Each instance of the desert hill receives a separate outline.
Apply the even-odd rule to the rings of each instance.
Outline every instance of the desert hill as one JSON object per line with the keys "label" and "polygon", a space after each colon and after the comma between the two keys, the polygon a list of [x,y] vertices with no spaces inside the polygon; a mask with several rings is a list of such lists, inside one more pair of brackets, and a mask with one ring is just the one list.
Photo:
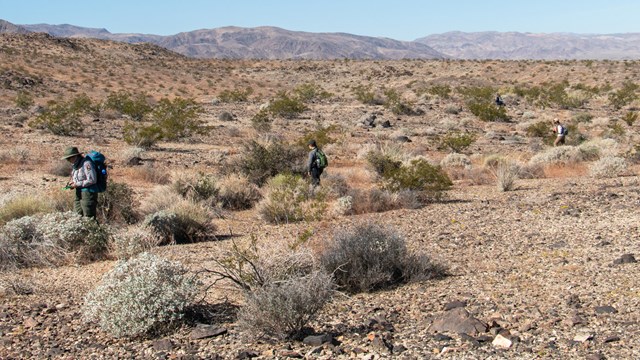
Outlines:
{"label": "desert hill", "polygon": [[[33,33],[0,35],[0,223],[0,359],[59,358],[259,358],[353,359],[357,358],[638,359],[637,339],[640,334],[638,304],[640,171],[637,73],[638,61],[368,60],[235,60],[190,58],[156,45]],[[261,260],[274,267],[299,260],[285,256],[298,250],[320,257],[338,237],[360,224],[375,224],[396,232],[410,254],[417,254],[414,272],[441,263],[446,271],[368,291],[349,293],[340,288],[296,336],[262,334],[241,321],[240,315],[249,299],[228,281],[213,284],[215,276],[202,270],[217,268],[233,248],[258,245]],[[94,321],[84,322],[86,296],[122,261],[143,251],[183,264],[190,277],[199,274],[202,292],[181,319],[139,337],[117,337]],[[59,158],[67,146],[99,150],[108,156],[111,182],[108,209],[121,217],[104,217],[103,227],[114,237],[97,253],[39,245],[34,228],[45,227],[45,234],[67,235],[64,210],[70,210],[72,194],[64,188],[70,165]],[[142,96],[156,110],[164,99],[193,99],[203,110],[197,115],[205,130],[176,140],[161,139],[147,148],[125,139],[125,127],[156,124],[155,114],[146,113],[140,120],[106,106],[108,96],[124,92]],[[304,178],[280,177],[281,184],[297,187],[278,199],[278,181],[255,185],[242,170],[264,165],[264,151],[252,163],[245,159],[253,141],[270,149],[298,149],[277,154],[276,164],[304,163],[307,154],[300,141],[316,135],[330,160],[318,192],[310,192]],[[392,190],[378,165],[381,158],[397,171],[426,163],[441,169],[452,182],[451,188],[433,199],[414,189]],[[55,106],[86,97],[92,101],[91,111],[78,116],[81,130],[70,137],[30,124]],[[163,214],[171,221],[179,213],[194,237],[192,242],[176,244],[166,235],[161,244],[149,224]],[[301,112],[285,116],[267,111],[284,94],[305,106]],[[551,123],[556,118],[571,129],[564,146],[552,147]],[[306,215],[288,221],[271,221],[268,204],[278,211],[297,209]],[[157,305],[157,292],[149,300],[121,297],[125,310],[139,311],[141,305]],[[133,326],[131,312],[117,312],[124,325]],[[504,109],[492,105],[496,92],[507,102]],[[325,299],[318,293],[306,292],[306,303]],[[259,308],[288,315],[289,307]],[[19,223],[28,235],[17,238]],[[104,311],[106,322],[117,317]],[[505,117],[489,117],[502,109]],[[267,129],[257,120],[270,119]],[[359,237],[365,250],[368,236]]]}
{"label": "desert hill", "polygon": [[454,58],[461,59],[504,59],[513,60],[536,59],[559,60],[578,59],[613,60],[636,59],[640,58],[640,34],[633,33],[621,34],[588,34],[554,33],[543,34],[539,33],[499,32],[478,32],[474,33],[456,32],[446,32],[448,33],[430,35],[416,40]]}

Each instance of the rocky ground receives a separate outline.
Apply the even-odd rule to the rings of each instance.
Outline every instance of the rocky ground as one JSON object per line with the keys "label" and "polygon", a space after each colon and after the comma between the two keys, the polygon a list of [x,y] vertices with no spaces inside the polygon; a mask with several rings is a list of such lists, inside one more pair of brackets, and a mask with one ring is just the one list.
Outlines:
{"label": "rocky ground", "polygon": [[[452,192],[446,202],[431,204],[419,210],[404,210],[344,219],[338,222],[373,221],[390,225],[403,234],[410,246],[426,251],[434,260],[447,266],[449,275],[442,279],[412,284],[377,293],[337,296],[311,325],[313,333],[302,341],[254,341],[234,326],[234,315],[236,306],[233,294],[216,293],[212,306],[215,316],[208,318],[205,325],[190,325],[159,339],[120,340],[111,338],[92,324],[83,323],[79,312],[83,295],[114,263],[104,262],[78,267],[24,270],[16,276],[4,276],[21,295],[5,296],[0,309],[1,358],[156,358],[179,359],[222,358],[388,358],[411,359],[441,358],[462,359],[547,359],[631,359],[640,357],[637,341],[640,330],[638,277],[640,268],[634,257],[638,254],[640,187],[639,177],[624,177],[607,180],[568,178],[520,181],[515,192],[498,192],[494,187],[478,186]],[[223,241],[158,248],[157,253],[187,263],[194,270],[203,267],[225,245]],[[316,237],[330,235],[329,227],[317,225]]]}

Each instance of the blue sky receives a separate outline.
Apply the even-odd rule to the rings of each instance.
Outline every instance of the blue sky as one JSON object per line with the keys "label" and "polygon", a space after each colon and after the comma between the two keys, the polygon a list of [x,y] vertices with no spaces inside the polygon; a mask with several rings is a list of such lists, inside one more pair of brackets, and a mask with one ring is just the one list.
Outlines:
{"label": "blue sky", "polygon": [[431,34],[452,31],[495,31],[600,33],[640,32],[640,0],[632,0],[412,0],[194,0],[0,0],[0,18],[16,24],[69,24],[86,27],[105,28],[113,33],[141,33],[167,35],[199,29],[227,26],[253,27],[260,26],[276,26],[290,30],[314,32],[344,32],[360,35],[386,37],[401,40],[411,40]]}

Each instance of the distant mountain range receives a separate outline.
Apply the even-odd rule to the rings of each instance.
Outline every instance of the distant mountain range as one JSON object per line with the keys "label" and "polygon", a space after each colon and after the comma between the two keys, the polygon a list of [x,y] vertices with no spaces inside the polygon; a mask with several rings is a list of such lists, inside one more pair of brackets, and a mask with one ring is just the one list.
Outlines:
{"label": "distant mountain range", "polygon": [[511,32],[477,32],[473,33],[453,32],[431,35],[411,41],[400,41],[387,38],[361,36],[344,33],[316,33],[291,31],[275,27],[260,27],[252,28],[226,27],[191,31],[168,36],[145,34],[114,34],[105,29],[89,28],[67,25],[15,25],[0,19],[0,33],[44,32],[57,37],[70,37],[93,38],[131,43],[148,42],[190,57],[204,58],[255,59],[419,59],[502,59],[507,60],[538,59],[553,60],[582,59],[605,60],[640,59],[640,33],[611,34],[607,35],[595,34],[552,33],[542,34]]}

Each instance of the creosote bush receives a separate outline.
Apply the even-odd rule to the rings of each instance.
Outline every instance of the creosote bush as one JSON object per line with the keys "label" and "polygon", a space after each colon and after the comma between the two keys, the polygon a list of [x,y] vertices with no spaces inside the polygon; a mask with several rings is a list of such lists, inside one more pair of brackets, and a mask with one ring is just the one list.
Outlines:
{"label": "creosote bush", "polygon": [[307,109],[303,102],[295,97],[291,97],[285,92],[279,92],[274,99],[271,100],[267,108],[267,110],[272,116],[285,118],[286,119],[293,119],[299,116],[303,112]]}
{"label": "creosote bush", "polygon": [[425,256],[413,254],[408,251],[404,239],[394,230],[369,223],[358,225],[351,229],[343,229],[336,232],[332,242],[320,256],[320,262],[327,271],[333,273],[335,281],[339,289],[352,293],[374,291],[414,280],[421,280],[441,276],[443,272],[440,267],[435,265]]}
{"label": "creosote bush", "polygon": [[444,148],[456,153],[462,153],[473,144],[475,140],[475,135],[468,133],[461,133],[457,132],[455,133],[450,133],[444,136],[440,140],[440,147]]}
{"label": "creosote bush", "polygon": [[487,122],[496,122],[503,121],[505,122],[510,120],[510,117],[507,115],[505,107],[501,106],[497,106],[491,103],[472,102],[467,105],[471,113],[478,117],[481,120]]}
{"label": "creosote bush", "polygon": [[424,159],[413,159],[408,165],[402,165],[397,169],[389,172],[383,175],[383,179],[385,184],[385,188],[395,192],[400,191],[407,190],[419,192],[424,199],[439,199],[445,191],[449,190],[453,184],[447,174],[443,171],[441,167],[432,165]]}
{"label": "creosote bush", "polygon": [[293,91],[297,98],[304,102],[311,102],[323,100],[330,98],[332,94],[323,89],[320,85],[313,83],[306,82],[296,87]]}
{"label": "creosote bush", "polygon": [[313,195],[309,189],[309,184],[302,177],[295,175],[279,174],[267,182],[265,197],[259,204],[257,208],[261,218],[270,223],[277,224],[296,222],[304,220],[316,220],[320,218],[326,209],[325,195],[322,189],[318,189]]}
{"label": "creosote bush", "polygon": [[227,103],[231,103],[246,102],[249,100],[249,96],[253,93],[253,89],[250,87],[246,87],[248,88],[242,89],[224,90],[219,93],[218,97],[221,102]]}
{"label": "creosote bush", "polygon": [[148,100],[148,95],[141,93],[132,93],[123,90],[108,95],[107,99],[104,104],[105,108],[114,110],[122,114],[127,116],[136,121],[141,121],[145,115],[151,112],[152,108]]}
{"label": "creosote bush", "polygon": [[119,262],[116,267],[104,275],[98,286],[86,295],[82,311],[83,319],[88,322],[97,322],[101,329],[113,336],[120,337],[152,336],[165,332],[183,318],[186,309],[195,304],[195,299],[199,292],[199,284],[187,271],[181,264],[163,259],[148,253],[144,253],[137,257],[126,261]]}
{"label": "creosote bush", "polygon": [[56,266],[71,263],[82,263],[97,260],[105,257],[108,249],[109,235],[106,227],[98,224],[95,220],[81,216],[72,212],[64,213],[49,213],[23,217],[9,222],[0,229],[0,268],[14,268],[38,266]]}
{"label": "creosote bush", "polygon": [[392,89],[384,90],[385,100],[383,104],[385,108],[389,109],[393,114],[398,115],[414,115],[415,111],[413,110],[412,106],[409,102],[404,100],[396,90]]}
{"label": "creosote bush", "polygon": [[91,114],[95,113],[95,109],[92,105],[91,99],[87,95],[83,94],[67,101],[59,101],[53,100],[48,103],[44,112],[37,116],[34,120],[29,123],[29,126],[36,128],[45,129],[55,135],[68,136],[77,134],[83,130],[81,117],[86,114]]}

